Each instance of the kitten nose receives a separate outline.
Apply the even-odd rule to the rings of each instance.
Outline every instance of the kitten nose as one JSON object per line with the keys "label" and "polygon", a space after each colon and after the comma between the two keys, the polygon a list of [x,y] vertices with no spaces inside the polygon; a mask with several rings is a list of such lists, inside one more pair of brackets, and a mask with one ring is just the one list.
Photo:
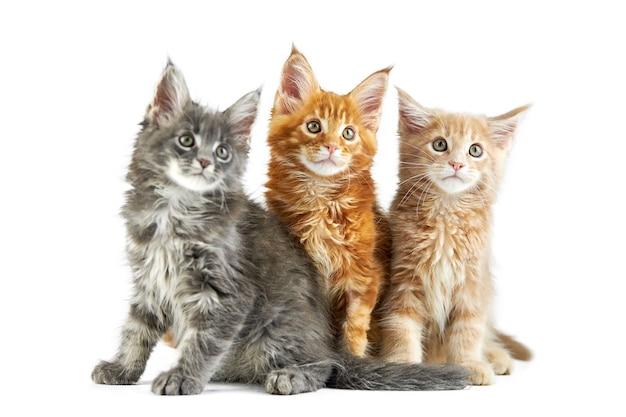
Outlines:
{"label": "kitten nose", "polygon": [[334,154],[332,153],[338,149],[338,148],[339,147],[334,144],[325,144],[324,147],[328,149],[329,154]]}
{"label": "kitten nose", "polygon": [[449,163],[453,168],[456,172],[457,171],[463,167],[465,166],[462,162],[452,161],[449,162]]}
{"label": "kitten nose", "polygon": [[198,159],[198,160],[200,164],[203,169],[207,167],[210,163],[208,160],[204,159]]}

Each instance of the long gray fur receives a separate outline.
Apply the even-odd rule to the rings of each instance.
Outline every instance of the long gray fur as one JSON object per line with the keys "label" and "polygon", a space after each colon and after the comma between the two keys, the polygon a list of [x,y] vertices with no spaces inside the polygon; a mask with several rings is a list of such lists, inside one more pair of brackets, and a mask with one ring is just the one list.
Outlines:
{"label": "long gray fur", "polygon": [[180,350],[179,361],[152,382],[152,392],[166,395],[199,394],[210,380],[262,384],[272,394],[297,394],[325,387],[372,390],[432,390],[461,389],[467,385],[467,372],[461,367],[388,364],[372,359],[357,359],[336,345],[331,332],[329,311],[320,276],[299,244],[291,239],[277,219],[246,197],[241,182],[247,160],[251,127],[256,117],[260,94],[259,90],[249,93],[223,112],[209,110],[191,100],[182,74],[171,62],[165,69],[136,141],[127,179],[131,186],[122,212],[127,228],[127,252],[134,278],[134,293],[118,352],[111,361],[103,361],[92,371],[92,379],[98,384],[132,384],[138,381],[158,340],[170,329]]}

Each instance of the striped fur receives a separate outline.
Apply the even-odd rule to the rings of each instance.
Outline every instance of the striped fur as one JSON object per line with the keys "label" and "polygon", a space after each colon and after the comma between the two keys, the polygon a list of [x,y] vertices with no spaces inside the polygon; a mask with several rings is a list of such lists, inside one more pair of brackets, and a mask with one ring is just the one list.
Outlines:
{"label": "striped fur", "polygon": [[385,257],[379,249],[388,237],[380,233],[386,221],[377,205],[374,183],[370,171],[377,148],[376,134],[390,68],[378,71],[369,76],[348,94],[340,95],[321,89],[306,58],[294,47],[283,68],[280,85],[276,93],[268,135],[271,157],[269,165],[266,198],[269,209],[280,217],[292,233],[302,243],[324,277],[333,312],[335,327],[353,354],[363,356],[367,353],[371,313],[377,301],[380,286],[385,279]]}
{"label": "striped fur", "polygon": [[495,374],[508,374],[512,367],[512,359],[506,346],[514,346],[491,327],[490,314],[493,292],[490,268],[490,232],[492,220],[492,208],[505,160],[509,152],[519,119],[527,107],[521,107],[505,115],[494,118],[465,114],[456,114],[422,107],[403,91],[399,89],[400,185],[389,212],[394,247],[392,252],[390,286],[381,308],[382,355],[389,361],[406,362],[451,362],[465,366],[474,372],[472,383],[480,385],[494,383]]}

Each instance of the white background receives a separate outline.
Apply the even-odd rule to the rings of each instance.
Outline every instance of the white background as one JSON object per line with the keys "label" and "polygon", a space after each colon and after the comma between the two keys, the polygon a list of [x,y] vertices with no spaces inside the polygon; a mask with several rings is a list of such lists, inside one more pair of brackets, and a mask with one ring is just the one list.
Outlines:
{"label": "white background", "polygon": [[[9,415],[32,415],[35,411],[87,415],[263,415],[310,414],[331,415],[568,415],[624,415],[621,384],[624,372],[624,220],[625,104],[624,13],[615,1],[569,2],[327,1],[124,2],[3,2],[0,8],[1,231],[1,315],[3,322],[0,408],[12,409]],[[289,398],[269,396],[257,387],[211,385],[197,397],[163,398],[150,394],[150,380],[174,360],[173,350],[158,346],[139,385],[131,387],[96,386],[89,378],[93,365],[114,355],[130,292],[130,278],[124,255],[124,226],[118,214],[125,188],[124,177],[135,134],[168,56],[182,69],[195,100],[224,109],[247,92],[263,85],[262,109],[254,130],[252,155],[245,186],[256,199],[261,197],[267,159],[265,139],[269,111],[282,66],[293,43],[307,56],[323,88],[344,94],[375,70],[394,65],[385,102],[375,172],[381,203],[388,205],[395,191],[397,155],[395,84],[424,105],[496,116],[525,103],[534,103],[520,127],[495,210],[493,247],[497,290],[495,313],[497,325],[531,347],[536,356],[530,363],[517,363],[513,376],[499,377],[495,385],[454,392],[349,392],[329,389]]]}

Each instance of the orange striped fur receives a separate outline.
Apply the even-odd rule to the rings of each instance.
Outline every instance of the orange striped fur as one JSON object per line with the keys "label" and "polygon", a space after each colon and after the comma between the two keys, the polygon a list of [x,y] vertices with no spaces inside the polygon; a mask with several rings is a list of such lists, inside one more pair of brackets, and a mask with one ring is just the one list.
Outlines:
{"label": "orange striped fur", "polygon": [[501,116],[492,118],[474,115],[452,113],[422,107],[406,93],[399,89],[400,183],[389,213],[393,243],[390,283],[381,307],[380,329],[382,340],[381,354],[389,361],[408,362],[450,362],[464,365],[474,372],[472,383],[478,385],[493,384],[496,374],[509,374],[512,368],[511,352],[521,358],[530,358],[530,352],[518,342],[496,331],[491,324],[490,311],[493,289],[490,268],[490,231],[492,220],[492,207],[505,161],[510,149],[520,117],[529,106],[521,107]]}
{"label": "orange striped fur", "polygon": [[384,95],[386,90],[390,68],[373,73],[348,94],[340,95],[321,89],[306,58],[294,47],[290,56],[284,65],[270,120],[268,139],[270,150],[266,199],[269,209],[277,214],[304,246],[325,278],[337,334],[343,337],[349,350],[356,355],[364,356],[368,349],[367,333],[370,327],[370,315],[377,301],[380,286],[385,278],[385,251],[377,248],[390,244],[385,240],[389,237],[381,233],[386,220],[377,206],[375,188],[370,171],[377,148],[376,134]]}

